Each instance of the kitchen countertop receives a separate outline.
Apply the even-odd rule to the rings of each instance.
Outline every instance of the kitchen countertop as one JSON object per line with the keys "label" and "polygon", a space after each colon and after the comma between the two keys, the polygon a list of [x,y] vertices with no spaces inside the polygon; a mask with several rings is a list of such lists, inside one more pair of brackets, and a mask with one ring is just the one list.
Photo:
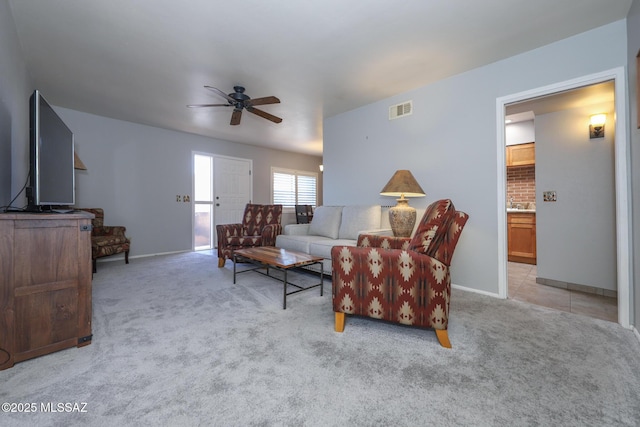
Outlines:
{"label": "kitchen countertop", "polygon": [[534,209],[521,209],[511,208],[507,208],[507,213],[534,213],[537,211]]}

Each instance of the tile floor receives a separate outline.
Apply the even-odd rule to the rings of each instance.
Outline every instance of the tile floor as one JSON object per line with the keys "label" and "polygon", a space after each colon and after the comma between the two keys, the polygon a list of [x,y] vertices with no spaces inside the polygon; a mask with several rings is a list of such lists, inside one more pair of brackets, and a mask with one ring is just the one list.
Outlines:
{"label": "tile floor", "polygon": [[542,306],[610,321],[617,322],[617,299],[613,298],[537,284],[536,279],[537,270],[535,265],[508,262],[508,297],[515,300],[523,301]]}

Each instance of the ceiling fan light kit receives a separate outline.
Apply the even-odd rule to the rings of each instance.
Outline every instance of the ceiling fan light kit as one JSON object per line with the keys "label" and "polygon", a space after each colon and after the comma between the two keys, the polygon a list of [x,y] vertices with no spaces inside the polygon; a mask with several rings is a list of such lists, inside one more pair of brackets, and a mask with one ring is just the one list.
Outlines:
{"label": "ceiling fan light kit", "polygon": [[227,102],[226,104],[209,104],[187,105],[187,107],[192,108],[225,107],[233,107],[230,125],[239,125],[241,120],[242,112],[244,110],[275,123],[281,123],[282,119],[276,116],[254,107],[257,105],[264,105],[280,103],[280,101],[277,97],[273,96],[252,99],[244,93],[246,88],[239,86],[234,86],[234,93],[226,94],[219,89],[214,87],[205,85],[204,87],[214,92],[218,95],[224,98]]}

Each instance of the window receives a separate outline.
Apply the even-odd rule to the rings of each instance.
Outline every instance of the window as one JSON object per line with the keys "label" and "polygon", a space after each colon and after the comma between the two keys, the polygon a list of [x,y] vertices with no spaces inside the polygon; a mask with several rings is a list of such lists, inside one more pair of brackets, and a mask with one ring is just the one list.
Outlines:
{"label": "window", "polygon": [[271,171],[272,204],[282,204],[284,208],[293,208],[297,205],[303,204],[316,206],[317,200],[317,173],[309,172],[272,168]]}
{"label": "window", "polygon": [[193,153],[193,192],[194,196],[193,205],[193,244],[194,250],[212,249],[215,244],[214,238],[213,213],[213,195],[212,186],[213,156],[201,153]]}

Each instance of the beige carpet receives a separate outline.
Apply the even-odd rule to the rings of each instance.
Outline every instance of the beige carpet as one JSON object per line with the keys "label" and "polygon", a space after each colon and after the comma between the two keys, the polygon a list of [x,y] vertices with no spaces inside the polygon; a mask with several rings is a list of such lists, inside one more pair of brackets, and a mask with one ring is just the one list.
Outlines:
{"label": "beige carpet", "polygon": [[[453,290],[449,335],[454,349],[448,350],[439,346],[433,331],[410,328],[367,319],[348,317],[344,334],[334,333],[329,280],[323,298],[316,289],[289,297],[287,310],[282,310],[282,285],[253,272],[238,276],[238,285],[232,285],[232,264],[218,270],[216,256],[193,253],[174,255],[100,264],[93,283],[93,343],[86,347],[69,349],[18,364],[0,373],[0,402],[36,403],[38,413],[0,413],[1,426],[128,426],[360,426],[463,426],[640,426],[640,344],[634,334],[616,324],[508,300],[502,300]],[[42,413],[41,403],[86,403],[85,413]],[[298,274],[297,281],[315,281],[317,277]]]}

